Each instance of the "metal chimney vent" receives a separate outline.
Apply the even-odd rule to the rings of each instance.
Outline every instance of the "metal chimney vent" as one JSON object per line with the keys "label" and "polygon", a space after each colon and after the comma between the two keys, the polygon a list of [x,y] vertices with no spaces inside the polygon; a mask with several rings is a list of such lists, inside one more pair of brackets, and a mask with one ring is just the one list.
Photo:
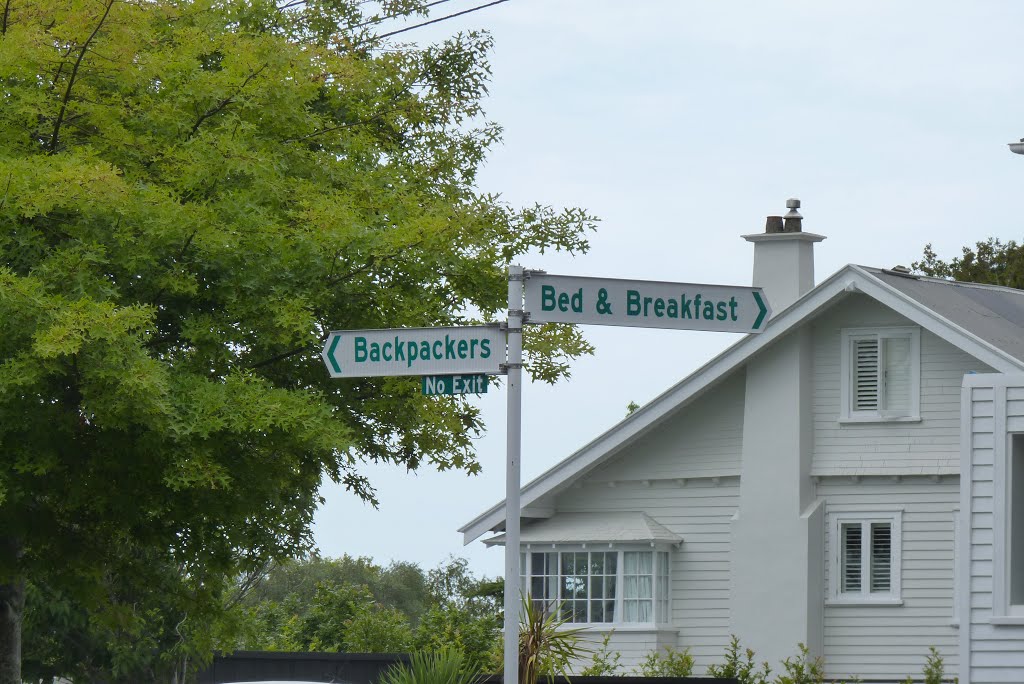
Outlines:
{"label": "metal chimney vent", "polygon": [[784,226],[783,231],[787,233],[796,232],[802,232],[802,216],[797,210],[801,205],[800,199],[792,198],[786,201],[786,206],[789,210],[784,217]]}

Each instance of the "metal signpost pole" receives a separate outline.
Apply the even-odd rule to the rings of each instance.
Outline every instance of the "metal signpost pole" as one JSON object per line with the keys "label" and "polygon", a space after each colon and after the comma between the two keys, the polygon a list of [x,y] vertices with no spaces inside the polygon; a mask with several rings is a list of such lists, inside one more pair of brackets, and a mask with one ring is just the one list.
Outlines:
{"label": "metal signpost pole", "polygon": [[518,684],[519,619],[521,602],[519,594],[520,560],[519,546],[520,532],[520,484],[522,364],[523,287],[524,269],[518,265],[510,265],[508,269],[508,319],[507,338],[508,342],[507,373],[508,392],[507,405],[506,521],[505,540],[504,627],[504,684]]}

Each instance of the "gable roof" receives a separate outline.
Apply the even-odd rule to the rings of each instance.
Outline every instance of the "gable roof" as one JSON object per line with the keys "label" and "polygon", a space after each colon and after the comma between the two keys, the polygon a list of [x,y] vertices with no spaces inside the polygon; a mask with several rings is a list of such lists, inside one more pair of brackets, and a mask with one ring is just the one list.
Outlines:
{"label": "gable roof", "polygon": [[[746,336],[647,404],[521,488],[521,508],[525,516],[529,507],[548,495],[565,488],[576,479],[606,461],[627,445],[709,390],[767,346],[811,320],[823,311],[851,293],[864,293],[1000,372],[1024,372],[1024,291],[1004,287],[962,283],[848,264],[770,320],[762,333]],[[501,501],[459,529],[466,545],[491,529],[499,529],[504,522],[505,504]]]}

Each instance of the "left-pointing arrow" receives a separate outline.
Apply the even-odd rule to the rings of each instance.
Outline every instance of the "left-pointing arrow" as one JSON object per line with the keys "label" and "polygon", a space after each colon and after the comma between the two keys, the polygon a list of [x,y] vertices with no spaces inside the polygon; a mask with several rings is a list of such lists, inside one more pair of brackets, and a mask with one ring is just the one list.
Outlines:
{"label": "left-pointing arrow", "polygon": [[326,355],[326,359],[335,373],[340,375],[342,372],[340,365],[339,365],[335,356],[335,351],[341,338],[340,335],[333,335],[333,339],[329,347]]}

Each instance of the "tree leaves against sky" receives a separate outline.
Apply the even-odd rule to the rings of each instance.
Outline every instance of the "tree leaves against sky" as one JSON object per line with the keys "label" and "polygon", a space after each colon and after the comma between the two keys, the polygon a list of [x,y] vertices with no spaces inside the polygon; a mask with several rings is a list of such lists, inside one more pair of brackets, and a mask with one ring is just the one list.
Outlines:
{"label": "tree leaves against sky", "polygon": [[[498,318],[505,305],[504,265],[531,250],[585,251],[594,219],[581,209],[514,208],[475,187],[477,171],[501,130],[483,117],[491,38],[471,32],[426,48],[378,42],[355,0],[318,0],[281,7],[268,0],[5,0],[0,7],[0,371],[0,508],[6,537],[19,551],[0,558],[3,580],[36,579],[58,596],[96,602],[130,595],[125,578],[144,583],[148,567],[174,570],[197,605],[224,588],[226,576],[308,548],[320,477],[330,477],[372,502],[373,488],[359,471],[365,460],[478,471],[471,440],[482,428],[478,411],[462,399],[420,396],[416,378],[329,380],[318,353],[329,329],[457,325]],[[570,359],[591,349],[576,331],[565,327],[538,331],[527,358],[537,377],[551,383],[568,375]],[[382,4],[380,13],[415,12],[418,2]]]}

